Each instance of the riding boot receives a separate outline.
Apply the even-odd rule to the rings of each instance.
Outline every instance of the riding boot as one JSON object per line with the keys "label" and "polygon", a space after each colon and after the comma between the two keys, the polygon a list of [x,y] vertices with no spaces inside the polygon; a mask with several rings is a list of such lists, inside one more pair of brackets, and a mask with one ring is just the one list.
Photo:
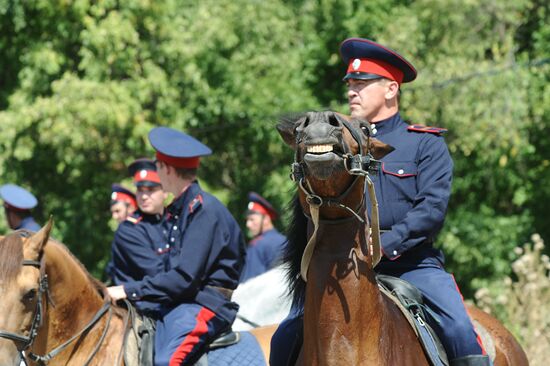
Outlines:
{"label": "riding boot", "polygon": [[468,355],[451,360],[450,366],[493,366],[489,356],[483,355]]}

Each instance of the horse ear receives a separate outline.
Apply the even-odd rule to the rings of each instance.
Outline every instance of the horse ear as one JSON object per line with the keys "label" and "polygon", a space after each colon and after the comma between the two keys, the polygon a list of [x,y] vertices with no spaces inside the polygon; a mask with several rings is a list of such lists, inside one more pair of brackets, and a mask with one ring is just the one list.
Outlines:
{"label": "horse ear", "polygon": [[28,255],[30,255],[26,258],[31,258],[35,260],[39,259],[45,245],[49,239],[51,229],[53,225],[53,219],[51,216],[46,225],[43,227],[36,233],[29,238],[25,245],[25,251],[29,250]]}
{"label": "horse ear", "polygon": [[279,122],[276,126],[277,130],[283,139],[285,143],[295,150],[296,146],[296,137],[295,135],[296,125],[302,116],[290,116],[281,118]]}
{"label": "horse ear", "polygon": [[395,150],[395,148],[388,144],[384,143],[379,140],[375,138],[370,138],[370,142],[369,151],[374,158],[378,160],[382,158],[391,152]]}

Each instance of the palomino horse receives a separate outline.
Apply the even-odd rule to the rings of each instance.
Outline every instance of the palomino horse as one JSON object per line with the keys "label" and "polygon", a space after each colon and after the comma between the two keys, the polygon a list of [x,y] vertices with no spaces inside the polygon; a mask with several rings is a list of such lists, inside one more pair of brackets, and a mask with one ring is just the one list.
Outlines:
{"label": "palomino horse", "polygon": [[[51,221],[36,234],[24,231],[15,232],[3,238],[0,243],[0,366],[18,366],[22,352],[26,353],[27,363],[31,365],[41,365],[46,363],[51,366],[60,365],[74,366],[91,365],[119,365],[123,363],[121,352],[125,328],[126,310],[112,305],[105,293],[104,285],[92,278],[83,266],[68,250],[65,246],[49,238]],[[265,360],[269,360],[269,344],[274,327],[252,330],[263,352]]]}
{"label": "palomino horse", "polygon": [[[310,112],[300,118],[284,120],[277,127],[286,143],[295,150],[295,161],[293,165],[293,178],[299,185],[298,196],[294,203],[294,215],[288,235],[287,257],[289,268],[288,276],[296,305],[304,307],[303,346],[297,364],[312,365],[429,365],[428,361],[414,331],[398,307],[381,292],[377,284],[373,268],[380,257],[379,235],[373,208],[372,241],[364,203],[368,172],[373,166],[370,154],[378,160],[394,149],[370,137],[370,131],[368,123],[330,112]],[[528,365],[527,358],[516,340],[497,320],[478,310],[474,310],[469,313],[491,334],[496,350],[495,366],[511,365],[516,366]]]}

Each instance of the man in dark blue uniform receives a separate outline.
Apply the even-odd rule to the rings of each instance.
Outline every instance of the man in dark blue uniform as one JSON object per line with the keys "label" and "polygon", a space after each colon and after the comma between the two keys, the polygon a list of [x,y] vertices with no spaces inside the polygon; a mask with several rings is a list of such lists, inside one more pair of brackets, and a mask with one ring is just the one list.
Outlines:
{"label": "man in dark blue uniform", "polygon": [[38,202],[34,195],[22,187],[12,184],[7,184],[0,187],[0,195],[4,201],[4,206],[6,218],[8,222],[9,227],[14,230],[25,229],[36,232],[40,229],[40,225],[37,224],[31,214],[31,209],[37,206]]}
{"label": "man in dark blue uniform", "polygon": [[277,265],[281,257],[286,238],[274,227],[273,222],[277,216],[277,212],[267,200],[255,192],[251,192],[247,195],[249,200],[246,221],[246,225],[249,232],[253,239],[249,242],[247,250],[245,266],[241,275],[240,281],[244,282],[265,272]]}
{"label": "man in dark blue uniform", "polygon": [[164,189],[176,197],[168,207],[164,224],[168,234],[169,255],[167,269],[155,275],[147,275],[141,280],[128,282],[124,285],[108,288],[112,299],[128,298],[132,301],[144,300],[161,303],[162,311],[156,323],[157,331],[155,338],[155,365],[186,365],[194,363],[203,352],[207,343],[230,327],[236,315],[239,306],[231,301],[232,290],[237,286],[245,255],[245,244],[239,226],[226,207],[213,196],[203,191],[195,178],[201,157],[212,154],[210,149],[192,137],[171,128],[157,127],[150,131],[149,139],[156,152],[157,170]]}
{"label": "man in dark blue uniform", "polygon": [[110,209],[112,217],[116,222],[120,224],[122,222],[137,209],[137,205],[135,195],[134,193],[118,184],[112,184],[111,194]]}
{"label": "man in dark blue uniform", "polygon": [[[416,78],[416,71],[410,63],[394,51],[367,39],[352,38],[344,41],[340,48],[341,55],[348,68],[344,79],[348,86],[348,100],[352,116],[369,121],[376,138],[396,148],[382,159],[382,171],[374,180],[378,202],[382,202],[379,210],[383,259],[375,269],[379,273],[392,275],[410,282],[422,291],[426,303],[440,317],[440,323],[430,323],[442,341],[452,366],[481,365],[490,365],[490,361],[483,348],[464,306],[461,295],[452,275],[444,270],[444,258],[441,251],[433,247],[433,243],[444,222],[451,189],[453,163],[442,135],[445,129],[408,125],[399,115],[399,92],[401,84],[412,81]],[[301,317],[294,315],[283,322],[272,341],[272,354],[283,353],[289,354],[289,339],[299,335]],[[272,365],[280,365],[286,361],[273,360]]]}
{"label": "man in dark blue uniform", "polygon": [[[165,193],[162,188],[154,161],[149,159],[138,159],[127,167],[137,189],[136,197],[138,209],[118,226],[112,245],[112,264],[111,277],[115,285],[123,285],[132,281],[140,281],[146,276],[154,276],[168,268],[168,254],[170,247],[168,243],[167,231],[163,226]],[[160,308],[160,304],[147,301],[136,301],[135,306],[144,313],[155,316]]]}

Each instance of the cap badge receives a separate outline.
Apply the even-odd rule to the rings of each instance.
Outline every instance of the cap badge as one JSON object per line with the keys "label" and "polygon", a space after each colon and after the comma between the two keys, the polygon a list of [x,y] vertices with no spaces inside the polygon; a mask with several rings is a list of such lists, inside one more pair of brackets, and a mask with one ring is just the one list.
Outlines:
{"label": "cap badge", "polygon": [[111,197],[112,200],[116,200],[117,196],[117,192],[112,192]]}
{"label": "cap badge", "polygon": [[352,66],[353,70],[358,70],[361,64],[361,60],[356,58],[352,63]]}
{"label": "cap badge", "polygon": [[140,173],[140,178],[146,178],[147,174],[147,170],[141,170]]}
{"label": "cap badge", "polygon": [[248,205],[248,209],[251,210],[252,210],[253,206],[254,208],[254,203],[253,202],[249,202]]}

